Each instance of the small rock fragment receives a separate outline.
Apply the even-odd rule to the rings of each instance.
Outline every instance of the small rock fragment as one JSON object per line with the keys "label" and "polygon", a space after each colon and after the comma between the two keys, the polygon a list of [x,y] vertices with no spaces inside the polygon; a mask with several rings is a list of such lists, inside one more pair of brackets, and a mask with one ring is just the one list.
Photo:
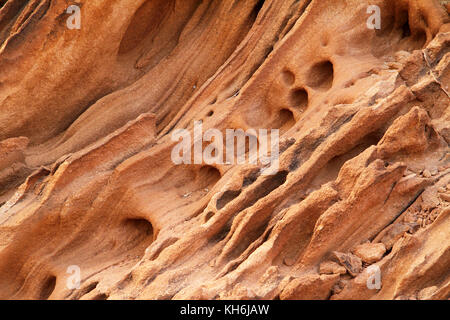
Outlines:
{"label": "small rock fragment", "polygon": [[333,287],[332,290],[333,294],[338,294],[343,291],[346,285],[347,285],[350,280],[341,278]]}
{"label": "small rock fragment", "polygon": [[446,192],[446,188],[442,187],[439,187],[437,191],[440,193],[445,193]]}
{"label": "small rock fragment", "polygon": [[334,250],[333,254],[340,263],[340,264],[344,266],[351,275],[355,277],[359,273],[362,271],[362,260],[358,257],[350,253],[348,253],[348,254],[335,251]]}
{"label": "small rock fragment", "polygon": [[382,243],[366,243],[364,244],[358,245],[353,252],[356,256],[360,257],[363,261],[369,264],[371,264],[380,260],[386,252],[386,248],[384,244]]}
{"label": "small rock fragment", "polygon": [[422,174],[425,178],[430,178],[432,176],[429,170],[427,169],[425,169]]}
{"label": "small rock fragment", "polygon": [[319,267],[319,273],[322,274],[344,274],[348,271],[344,267],[335,262],[331,261],[324,261],[326,262],[322,262]]}
{"label": "small rock fragment", "polygon": [[326,299],[330,296],[332,288],[336,284],[339,279],[339,275],[326,275],[311,274],[307,275],[304,275],[289,282],[280,294],[280,300],[322,300]]}

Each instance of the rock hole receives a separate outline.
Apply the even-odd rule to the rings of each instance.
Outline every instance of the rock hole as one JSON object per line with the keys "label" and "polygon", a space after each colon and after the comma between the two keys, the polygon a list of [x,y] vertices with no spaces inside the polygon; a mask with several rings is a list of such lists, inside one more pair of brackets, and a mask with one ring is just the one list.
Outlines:
{"label": "rock hole", "polygon": [[41,300],[46,300],[50,297],[54,290],[56,286],[56,277],[54,276],[49,276],[45,281],[42,287],[41,292],[39,298]]}
{"label": "rock hole", "polygon": [[279,172],[273,176],[268,176],[262,183],[257,186],[252,194],[253,198],[247,205],[244,209],[251,206],[255,203],[261,198],[266,196],[286,182],[287,176],[289,172],[285,170]]}
{"label": "rock hole", "polygon": [[256,4],[252,11],[251,16],[253,21],[255,21],[258,15],[264,4],[265,0],[259,0]]}
{"label": "rock hole", "polygon": [[197,180],[199,184],[201,189],[207,188],[211,189],[211,187],[215,185],[220,179],[221,177],[220,171],[216,168],[212,166],[204,166],[199,169],[197,176]]}
{"label": "rock hole", "polygon": [[140,231],[144,234],[148,236],[153,234],[153,228],[151,224],[151,223],[144,219],[130,219],[126,221],[126,224],[135,228]]}
{"label": "rock hole", "polygon": [[279,172],[265,181],[261,184],[262,188],[266,191],[263,192],[263,197],[267,195],[274,190],[285,183],[289,172],[285,170]]}
{"label": "rock hole", "polygon": [[222,195],[217,201],[216,204],[217,209],[219,210],[226,206],[227,204],[236,198],[241,194],[241,190],[236,190],[238,191],[232,190],[226,190]]}
{"label": "rock hole", "polygon": [[292,106],[298,108],[302,109],[302,111],[307,108],[308,102],[308,94],[306,90],[302,88],[294,90],[290,93],[290,102]]}
{"label": "rock hole", "polygon": [[124,240],[128,249],[139,247],[144,251],[146,247],[147,247],[153,242],[155,234],[153,227],[151,223],[145,219],[139,218],[132,218],[124,221],[124,226],[126,238]]}
{"label": "rock hole", "polygon": [[273,52],[274,48],[274,46],[272,45],[270,46],[266,49],[264,56],[264,59],[267,59],[269,55]]}
{"label": "rock hole", "polygon": [[307,82],[308,86],[315,88],[329,89],[332,85],[334,76],[334,69],[333,64],[329,61],[324,61],[316,64],[312,66],[309,72]]}
{"label": "rock hole", "polygon": [[97,287],[98,283],[97,281],[95,282],[94,282],[88,285],[84,290],[83,296],[84,295],[85,295],[92,291]]}
{"label": "rock hole", "polygon": [[204,221],[205,223],[209,221],[214,215],[214,212],[210,211],[205,215]]}
{"label": "rock hole", "polygon": [[292,111],[291,111],[288,109],[281,109],[279,113],[279,116],[283,124],[284,124],[294,119]]}
{"label": "rock hole", "polygon": [[255,170],[246,176],[245,177],[243,180],[242,187],[244,188],[254,183],[260,175],[260,170],[258,169],[256,170]]}
{"label": "rock hole", "polygon": [[280,130],[280,134],[282,134],[289,130],[290,128],[294,126],[295,122],[294,116],[292,111],[288,109],[281,109],[278,114],[277,117],[272,125],[274,128],[278,128]]}
{"label": "rock hole", "polygon": [[215,242],[219,242],[225,239],[229,233],[231,229],[232,221],[228,221],[216,234],[211,237],[211,241]]}
{"label": "rock hole", "polygon": [[208,112],[207,117],[211,117],[214,113],[214,111],[212,110]]}
{"label": "rock hole", "polygon": [[289,86],[293,85],[295,81],[295,77],[294,73],[288,70],[284,70],[281,75],[282,77],[283,82],[288,86]]}
{"label": "rock hole", "polygon": [[406,38],[410,36],[411,36],[411,32],[408,19],[407,19],[405,23],[403,24],[402,29],[402,38]]}
{"label": "rock hole", "polygon": [[251,193],[249,193],[248,201],[241,210],[242,211],[252,206],[260,199],[266,196],[286,182],[287,176],[290,172],[283,170],[272,176],[266,176],[265,180],[258,184]]}
{"label": "rock hole", "polygon": [[100,293],[102,294],[99,294],[92,298],[92,300],[107,300],[108,298],[108,296],[104,293]]}

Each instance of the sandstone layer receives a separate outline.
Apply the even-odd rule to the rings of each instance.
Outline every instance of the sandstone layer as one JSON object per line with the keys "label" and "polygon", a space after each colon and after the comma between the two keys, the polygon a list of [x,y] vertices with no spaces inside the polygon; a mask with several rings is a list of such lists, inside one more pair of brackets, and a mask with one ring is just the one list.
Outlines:
{"label": "sandstone layer", "polygon": [[[450,7],[442,0],[229,0],[1,0],[0,5],[0,299],[450,299]],[[279,172],[264,176],[261,164],[174,164],[171,157],[174,129],[193,130],[194,122],[202,120],[204,129],[280,129]],[[67,28],[68,6],[80,7],[81,28]],[[379,6],[381,29],[368,28],[368,6]],[[67,286],[70,266],[78,266],[82,274],[79,289]],[[373,270],[379,270],[381,286],[370,287]]]}

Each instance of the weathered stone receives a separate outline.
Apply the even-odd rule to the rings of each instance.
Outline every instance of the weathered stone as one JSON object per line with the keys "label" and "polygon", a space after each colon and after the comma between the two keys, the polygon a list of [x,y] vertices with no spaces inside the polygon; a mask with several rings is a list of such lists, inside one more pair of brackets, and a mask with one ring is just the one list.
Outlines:
{"label": "weathered stone", "polygon": [[430,178],[432,176],[429,170],[427,169],[425,169],[422,174],[424,174],[422,175],[426,178]]}
{"label": "weathered stone", "polygon": [[347,270],[352,276],[355,276],[362,271],[362,260],[358,257],[350,253],[343,253],[334,251],[333,254],[342,266],[344,266]]}
{"label": "weathered stone", "polygon": [[[398,296],[415,297],[422,284],[435,284],[439,289],[429,297],[447,300],[449,236],[449,192],[435,187],[450,185],[449,70],[450,17],[438,0],[244,0],[76,0],[0,0],[0,299],[273,299],[279,297],[293,299],[335,299],[393,299]],[[348,252],[368,239],[393,251],[371,267],[380,267],[384,284],[380,290],[369,290],[365,282],[370,276],[359,257]],[[235,142],[249,153],[242,165],[239,156],[219,147],[231,128],[239,137]],[[264,153],[265,134],[279,136],[279,149],[269,148],[274,171],[269,170],[267,158],[247,159]],[[362,247],[359,253],[368,264],[380,258],[382,250]],[[64,283],[79,266],[82,280],[80,289],[73,290]],[[325,262],[337,250],[340,264]],[[382,25],[377,26],[377,5]],[[77,5],[82,16],[77,26]],[[317,270],[324,273],[305,276]]]}
{"label": "weathered stone", "polygon": [[283,290],[280,295],[280,300],[323,300],[328,298],[331,294],[331,290],[336,283],[339,279],[339,275],[323,275],[314,274],[302,276],[291,281]]}
{"label": "weathered stone", "polygon": [[432,296],[438,289],[438,287],[436,286],[432,286],[423,289],[419,292],[417,296],[418,300],[429,300]]}
{"label": "weathered stone", "polygon": [[342,266],[335,262],[331,261],[324,261],[326,262],[322,262],[319,267],[319,273],[322,274],[344,274],[347,272],[345,267]]}
{"label": "weathered stone", "polygon": [[386,252],[386,248],[384,244],[382,243],[367,243],[359,245],[353,250],[354,254],[362,259],[362,261],[371,264],[380,260]]}

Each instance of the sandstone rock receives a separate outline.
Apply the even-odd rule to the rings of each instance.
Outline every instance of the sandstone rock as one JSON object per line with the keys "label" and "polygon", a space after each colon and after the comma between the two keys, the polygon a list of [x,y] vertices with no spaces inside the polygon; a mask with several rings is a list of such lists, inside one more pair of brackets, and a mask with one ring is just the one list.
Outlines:
{"label": "sandstone rock", "polygon": [[[433,294],[424,291],[420,296],[448,300],[450,153],[449,67],[450,17],[439,0],[247,0],[243,1],[223,0],[78,0],[2,0],[0,10],[0,299],[274,299],[279,297],[291,299],[345,299],[393,299],[399,296],[410,298],[432,283],[437,289]],[[237,163],[237,153],[221,159],[220,142],[230,128],[241,137],[244,131],[262,152],[264,131],[279,135],[279,158],[269,166],[263,157],[254,161],[250,142],[242,148],[249,153],[244,164]],[[371,276],[351,249],[369,239],[392,252],[372,266],[381,268],[383,284],[380,290],[369,290],[365,281]],[[70,268],[82,272],[81,287],[73,290],[64,285]],[[370,24],[369,5],[380,6],[381,30]],[[81,24],[76,27],[67,6],[80,6]],[[382,250],[375,251],[359,249],[367,262],[379,258]],[[342,267],[328,262],[333,251]],[[177,150],[184,152],[181,163],[173,160]],[[271,161],[278,152],[270,148]],[[203,136],[196,130],[200,120]],[[314,270],[332,274],[310,274]],[[186,148],[179,148],[182,139]]]}
{"label": "sandstone rock", "polygon": [[290,282],[283,290],[280,295],[280,300],[323,300],[328,298],[331,293],[331,288],[335,285],[339,278],[339,275],[320,275],[314,274],[312,275],[306,275],[295,279]]}
{"label": "sandstone rock", "polygon": [[333,254],[342,266],[344,266],[347,270],[352,276],[355,276],[362,271],[362,260],[358,257],[350,253],[347,254],[334,251]]}
{"label": "sandstone rock", "polygon": [[426,178],[430,178],[432,175],[428,169],[425,169],[423,172],[423,176]]}
{"label": "sandstone rock", "polygon": [[361,258],[363,262],[365,262],[369,264],[371,264],[380,260],[386,252],[386,248],[384,244],[382,243],[366,243],[364,244],[359,245],[354,249],[353,253],[357,256]]}
{"label": "sandstone rock", "polygon": [[417,296],[418,300],[429,300],[432,296],[438,289],[438,287],[436,286],[432,286],[423,289],[419,292]]}
{"label": "sandstone rock", "polygon": [[331,261],[324,261],[326,262],[322,262],[319,267],[319,273],[322,274],[344,274],[347,272],[345,267],[342,266],[335,262]]}

